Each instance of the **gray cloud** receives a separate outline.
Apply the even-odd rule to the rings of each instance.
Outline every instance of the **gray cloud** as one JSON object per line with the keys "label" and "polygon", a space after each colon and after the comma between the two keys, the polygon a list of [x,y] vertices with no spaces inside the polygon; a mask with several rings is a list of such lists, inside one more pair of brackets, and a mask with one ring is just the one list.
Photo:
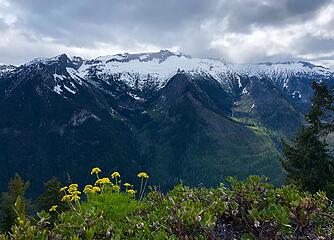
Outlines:
{"label": "gray cloud", "polygon": [[[90,44],[92,39],[103,39],[117,41],[126,37],[130,38],[135,36],[137,39],[158,42],[164,42],[165,37],[169,41],[188,28],[197,29],[203,21],[211,19],[218,20],[226,18],[228,23],[227,29],[231,32],[249,31],[252,25],[262,26],[267,25],[276,25],[304,20],[311,17],[319,8],[328,4],[330,0],[271,0],[267,1],[255,0],[232,1],[228,0],[181,0],[128,0],[124,1],[114,0],[102,0],[98,1],[84,0],[67,1],[63,0],[56,1],[36,0],[12,0],[11,2],[15,8],[19,10],[23,25],[38,34],[46,35],[67,43]],[[74,37],[72,33],[77,33],[84,37]]]}
{"label": "gray cloud", "polygon": [[313,17],[320,8],[326,6],[331,0],[321,0],[317,1],[311,0],[282,0],[278,1],[272,0],[264,1],[247,0],[243,1],[226,1],[227,9],[225,13],[229,20],[229,31],[249,31],[251,26],[279,26],[285,24],[300,22]]}
{"label": "gray cloud", "polygon": [[[317,21],[334,4],[334,0],[204,0],[101,0],[97,1],[85,0],[74,0],[70,1],[62,0],[0,0],[0,34],[16,39],[7,43],[17,45],[10,49],[6,48],[6,43],[0,44],[0,62],[20,63],[33,57],[49,55],[63,51],[81,54],[90,57],[95,54],[102,54],[105,47],[105,54],[110,54],[110,50],[138,51],[150,49],[168,48],[175,49],[195,56],[212,57],[222,57],[230,61],[243,62],[265,61],[280,58],[304,58],[306,54],[311,55],[316,59],[318,54],[334,50],[331,44],[334,40],[334,36],[327,36],[319,32],[319,28],[329,33],[334,32],[331,24]],[[285,35],[281,42],[277,42],[274,37]],[[295,29],[295,33],[286,33]],[[310,28],[304,25],[309,22]]]}
{"label": "gray cloud", "polygon": [[0,31],[3,31],[7,29],[8,27],[8,26],[1,17],[0,19]]}
{"label": "gray cloud", "polygon": [[[307,35],[295,41],[295,47],[300,53],[307,54],[315,54],[330,53],[334,51],[334,38],[328,39],[329,38],[324,38],[316,37],[309,35]],[[321,58],[320,56],[319,59]]]}

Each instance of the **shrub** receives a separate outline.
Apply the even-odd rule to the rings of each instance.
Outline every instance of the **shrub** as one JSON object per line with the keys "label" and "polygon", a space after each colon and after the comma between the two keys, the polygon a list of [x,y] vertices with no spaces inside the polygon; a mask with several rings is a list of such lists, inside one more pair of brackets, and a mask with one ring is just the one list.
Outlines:
{"label": "shrub", "polygon": [[[20,215],[17,210],[18,220],[16,225],[12,227],[11,238],[15,235],[15,239],[24,239],[28,236],[32,239],[155,239],[281,239],[330,239],[334,237],[333,230],[334,211],[324,192],[319,192],[314,194],[300,191],[292,185],[276,188],[267,182],[265,177],[250,176],[246,181],[239,181],[235,178],[228,178],[229,188],[222,184],[215,188],[192,188],[179,184],[167,193],[163,193],[152,187],[145,197],[146,186],[148,174],[138,174],[141,184],[140,190],[137,192],[129,182],[122,185],[119,172],[113,173],[111,181],[108,177],[100,177],[101,169],[94,168],[91,174],[96,176],[96,184],[85,186],[82,195],[77,184],[72,184],[61,189],[63,193],[62,200],[68,204],[69,210],[61,212],[55,205],[49,210],[57,215],[57,219],[54,223],[50,223],[50,214],[45,212],[38,213],[37,219],[30,219]],[[0,239],[9,239],[4,234]]]}

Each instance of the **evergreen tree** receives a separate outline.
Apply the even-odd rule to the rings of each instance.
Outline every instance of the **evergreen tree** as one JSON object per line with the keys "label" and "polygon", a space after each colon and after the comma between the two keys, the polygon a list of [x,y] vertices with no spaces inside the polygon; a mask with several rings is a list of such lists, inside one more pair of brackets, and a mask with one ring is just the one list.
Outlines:
{"label": "evergreen tree", "polygon": [[334,182],[333,178],[334,174],[333,161],[332,157],[328,153],[327,144],[325,140],[325,134],[330,128],[330,124],[328,120],[330,116],[329,114],[333,109],[332,105],[333,101],[333,96],[325,84],[313,83],[313,88],[315,92],[312,101],[312,105],[309,112],[306,116],[307,124],[301,128],[294,139],[291,144],[283,141],[283,152],[286,158],[280,161],[287,174],[286,183],[292,183],[304,190],[314,192],[321,190],[327,191],[328,195],[334,194],[331,189]]}
{"label": "evergreen tree", "polygon": [[44,183],[44,193],[38,197],[37,203],[37,207],[38,211],[42,211],[43,210],[48,211],[53,205],[57,205],[58,209],[63,210],[67,209],[68,205],[63,202],[61,202],[61,198],[63,197],[64,193],[59,191],[61,187],[61,182],[55,177],[51,178],[51,179]]}
{"label": "evergreen tree", "polygon": [[25,197],[26,190],[27,190],[29,186],[29,182],[24,182],[21,177],[17,174],[9,181],[8,188],[8,192],[2,193],[1,204],[1,212],[2,216],[1,223],[1,227],[2,231],[6,232],[10,230],[11,226],[16,223],[15,222],[17,215],[15,211],[14,212],[14,207],[15,203],[19,197],[23,209],[27,209],[29,204],[29,202]]}

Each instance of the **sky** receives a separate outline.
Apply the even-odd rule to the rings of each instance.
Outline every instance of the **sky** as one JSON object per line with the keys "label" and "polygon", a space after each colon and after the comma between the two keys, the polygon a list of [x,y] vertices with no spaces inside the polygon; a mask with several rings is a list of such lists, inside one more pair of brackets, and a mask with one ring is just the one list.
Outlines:
{"label": "sky", "polygon": [[38,57],[49,57],[65,53],[71,56],[79,56],[89,59],[100,56],[126,52],[133,53],[158,51],[162,49],[166,49],[190,55],[194,57],[202,57],[221,58],[230,63],[249,63],[275,61],[304,60],[330,67],[334,69],[334,0],[56,0],[0,0],[0,63],[19,65]]}

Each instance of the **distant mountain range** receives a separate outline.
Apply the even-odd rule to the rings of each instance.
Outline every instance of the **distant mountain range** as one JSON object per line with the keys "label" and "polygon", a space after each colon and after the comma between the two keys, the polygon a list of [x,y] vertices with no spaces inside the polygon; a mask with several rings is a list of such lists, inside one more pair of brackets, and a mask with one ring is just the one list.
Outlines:
{"label": "distant mountain range", "polygon": [[268,175],[275,184],[281,182],[283,174],[279,164],[280,152],[280,138],[292,136],[304,120],[303,115],[308,109],[313,92],[311,86],[313,81],[322,81],[333,86],[334,73],[327,68],[304,62],[287,62],[238,65],[225,63],[218,59],[201,59],[163,50],[155,53],[131,54],[120,54],[88,60],[77,57],[69,57],[64,54],[53,58],[37,59],[18,67],[10,65],[0,65],[0,164],[2,171],[0,178],[0,191],[4,190],[9,179],[16,171],[31,181],[33,192],[37,193],[42,187],[42,182],[55,175],[66,181],[71,178],[83,182],[87,182],[87,173],[91,167],[98,166],[107,170],[119,170],[128,181],[135,181],[134,177],[138,171],[144,170],[151,174],[151,184],[159,184],[162,189],[166,189],[180,181],[193,185],[203,184],[210,186],[220,184],[229,174],[244,177],[250,174]]}

